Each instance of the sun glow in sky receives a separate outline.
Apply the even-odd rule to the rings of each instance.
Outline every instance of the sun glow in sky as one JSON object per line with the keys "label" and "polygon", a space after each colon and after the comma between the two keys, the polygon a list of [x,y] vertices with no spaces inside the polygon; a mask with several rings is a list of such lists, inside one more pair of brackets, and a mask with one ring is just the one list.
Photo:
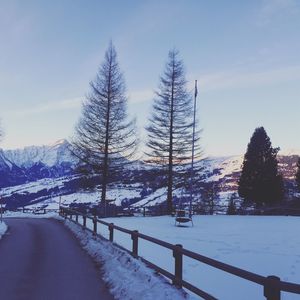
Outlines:
{"label": "sun glow in sky", "polygon": [[299,113],[300,109],[300,4],[299,0],[207,1],[194,0],[104,1],[30,1],[2,0],[0,4],[0,114],[5,135],[1,147],[12,148],[51,143],[59,139],[70,137],[80,114],[81,102],[89,90],[89,83],[94,77],[111,38],[118,52],[118,58],[126,79],[130,113],[137,117],[141,137],[149,115],[154,91],[166,60],[169,49],[177,47],[185,63],[187,79],[192,90],[193,80],[198,79],[198,116],[203,129],[202,144],[207,155],[221,155],[240,154],[244,152],[251,135],[256,127],[264,126],[271,138],[274,146],[280,146],[283,150],[300,147],[299,133],[300,129]]}

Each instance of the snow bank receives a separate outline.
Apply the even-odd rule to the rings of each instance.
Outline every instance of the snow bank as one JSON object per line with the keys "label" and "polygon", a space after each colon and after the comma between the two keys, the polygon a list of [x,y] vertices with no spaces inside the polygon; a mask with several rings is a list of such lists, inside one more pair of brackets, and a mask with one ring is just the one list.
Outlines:
{"label": "snow bank", "polygon": [[4,235],[7,230],[7,226],[4,222],[0,222],[0,239],[1,239],[3,235]]}
{"label": "snow bank", "polygon": [[132,257],[126,252],[118,248],[109,242],[99,238],[94,238],[90,232],[85,231],[79,226],[68,220],[65,223],[67,227],[71,229],[79,239],[84,249],[98,262],[103,266],[104,275],[103,276],[104,281],[109,285],[111,292],[116,299],[129,300],[135,300],[139,299],[148,300],[167,300],[192,299],[182,291],[169,284],[163,277],[156,275],[154,271],[148,268],[140,261]]}
{"label": "snow bank", "polygon": [[11,211],[6,211],[3,215],[4,218],[56,218],[58,217],[58,213],[56,212],[49,212],[45,214],[38,214],[28,213],[24,213],[20,211],[15,212]]}

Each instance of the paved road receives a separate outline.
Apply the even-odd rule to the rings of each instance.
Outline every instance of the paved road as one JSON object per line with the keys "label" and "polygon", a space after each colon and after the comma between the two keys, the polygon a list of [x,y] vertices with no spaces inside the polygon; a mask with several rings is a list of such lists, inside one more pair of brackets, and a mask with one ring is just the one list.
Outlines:
{"label": "paved road", "polygon": [[88,255],[81,249],[79,243],[75,238],[59,221],[43,219],[6,219],[5,221],[9,227],[9,231],[0,241],[0,300],[82,300],[111,300],[113,299],[101,279],[101,275],[99,270]]}

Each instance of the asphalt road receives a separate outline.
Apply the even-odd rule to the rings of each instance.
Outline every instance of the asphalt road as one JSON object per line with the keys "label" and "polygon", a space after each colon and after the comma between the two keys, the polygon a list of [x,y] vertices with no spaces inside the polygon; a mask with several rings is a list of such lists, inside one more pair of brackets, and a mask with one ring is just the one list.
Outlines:
{"label": "asphalt road", "polygon": [[0,241],[0,300],[7,300],[95,300],[109,300],[114,299],[109,293],[105,285],[101,280],[101,274],[99,269],[81,247],[76,239],[67,228],[62,225],[59,221],[44,219],[27,219],[6,219],[5,221],[9,228],[8,232]]}

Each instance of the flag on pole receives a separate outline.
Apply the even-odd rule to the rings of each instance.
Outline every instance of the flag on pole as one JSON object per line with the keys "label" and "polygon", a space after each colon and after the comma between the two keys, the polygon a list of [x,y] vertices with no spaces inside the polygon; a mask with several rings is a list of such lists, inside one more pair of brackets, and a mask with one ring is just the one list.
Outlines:
{"label": "flag on pole", "polygon": [[197,85],[197,80],[195,80],[195,98],[196,98],[198,94]]}

